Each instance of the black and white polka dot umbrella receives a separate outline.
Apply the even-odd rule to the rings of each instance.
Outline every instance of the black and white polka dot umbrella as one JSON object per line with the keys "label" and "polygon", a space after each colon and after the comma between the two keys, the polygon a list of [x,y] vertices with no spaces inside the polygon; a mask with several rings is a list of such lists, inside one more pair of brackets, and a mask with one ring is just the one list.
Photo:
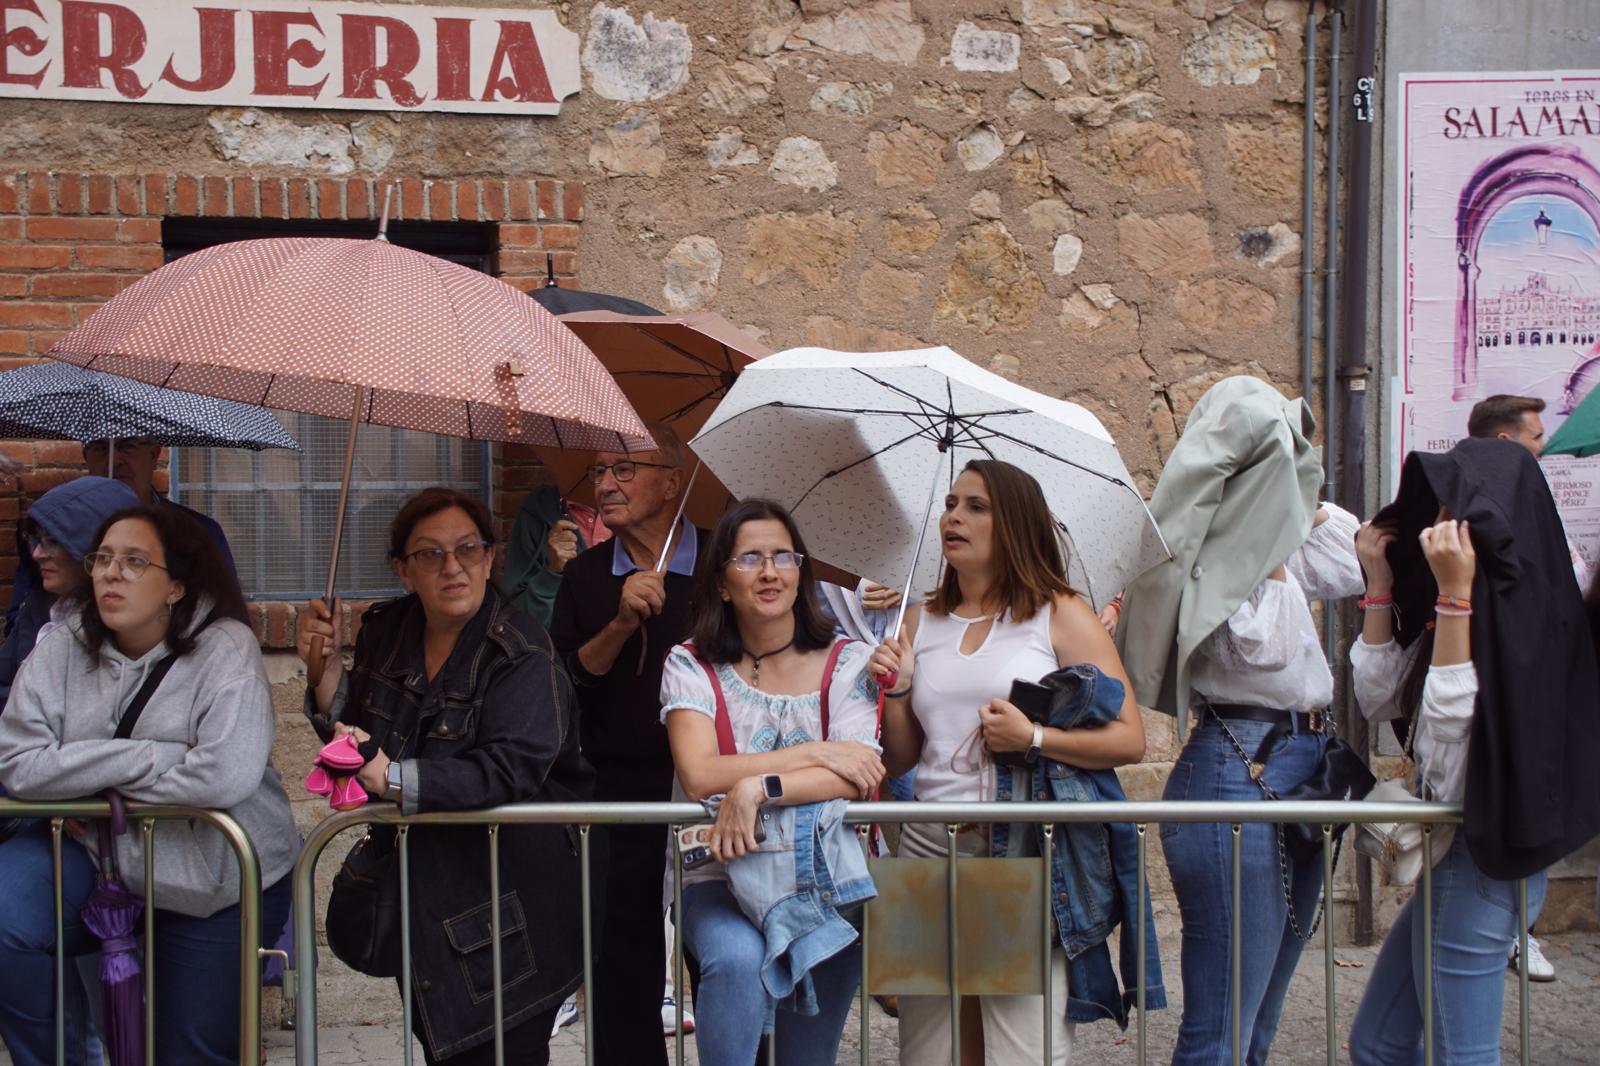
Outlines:
{"label": "black and white polka dot umbrella", "polygon": [[0,373],[0,437],[89,441],[110,438],[150,438],[165,446],[299,449],[298,443],[265,407],[163,388],[121,376],[51,361]]}

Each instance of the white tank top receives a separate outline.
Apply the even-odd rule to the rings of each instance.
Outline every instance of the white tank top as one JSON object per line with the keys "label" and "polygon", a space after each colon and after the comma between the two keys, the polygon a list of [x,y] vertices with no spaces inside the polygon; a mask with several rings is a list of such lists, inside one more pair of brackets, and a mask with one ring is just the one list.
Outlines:
{"label": "white tank top", "polygon": [[916,769],[915,796],[923,801],[972,801],[995,799],[993,773],[980,774],[981,737],[972,736],[979,725],[978,710],[994,698],[1007,698],[1013,679],[1037,681],[1059,667],[1050,637],[1052,605],[1048,604],[1024,623],[1011,622],[1009,611],[996,620],[983,644],[969,656],[959,651],[968,626],[985,620],[936,615],[923,609],[914,640],[915,669],[912,685],[912,708],[925,737],[922,753]]}

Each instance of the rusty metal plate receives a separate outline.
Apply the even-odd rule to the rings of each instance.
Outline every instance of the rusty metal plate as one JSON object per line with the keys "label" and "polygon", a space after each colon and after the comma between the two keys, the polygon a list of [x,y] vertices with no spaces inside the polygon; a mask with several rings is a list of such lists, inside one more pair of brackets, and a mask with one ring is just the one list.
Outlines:
{"label": "rusty metal plate", "polygon": [[[1044,922],[1045,878],[1040,861],[1021,859],[964,858],[957,861],[957,984],[961,995],[1043,994],[1043,960],[1053,930]],[[871,861],[871,876],[879,894],[867,905],[867,983],[870,994],[950,995],[947,964],[948,860],[944,858],[886,858]]]}

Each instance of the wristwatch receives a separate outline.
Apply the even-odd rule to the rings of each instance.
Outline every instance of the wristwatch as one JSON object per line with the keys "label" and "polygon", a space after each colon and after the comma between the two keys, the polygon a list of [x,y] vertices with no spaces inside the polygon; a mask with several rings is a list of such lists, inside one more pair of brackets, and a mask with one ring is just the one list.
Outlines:
{"label": "wristwatch", "polygon": [[402,763],[397,761],[390,761],[386,768],[386,774],[385,785],[382,798],[397,804],[401,802],[403,785],[402,776]]}
{"label": "wristwatch", "polygon": [[1044,728],[1042,724],[1034,723],[1032,738],[1024,756],[1025,762],[1031,765],[1035,763],[1040,755],[1044,733]]}
{"label": "wristwatch", "polygon": [[781,776],[775,773],[761,775],[761,781],[764,797],[769,802],[775,801],[783,797],[783,788]]}

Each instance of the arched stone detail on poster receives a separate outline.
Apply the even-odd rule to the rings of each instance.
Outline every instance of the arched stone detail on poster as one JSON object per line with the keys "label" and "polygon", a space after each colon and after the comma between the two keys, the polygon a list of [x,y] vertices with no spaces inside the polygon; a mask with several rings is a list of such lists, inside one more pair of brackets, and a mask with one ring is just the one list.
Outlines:
{"label": "arched stone detail on poster", "polygon": [[[1453,399],[1478,399],[1479,388],[1476,311],[1477,285],[1481,269],[1476,261],[1483,232],[1496,213],[1512,201],[1526,196],[1545,195],[1567,199],[1585,212],[1600,230],[1600,171],[1579,150],[1567,145],[1539,145],[1513,149],[1484,162],[1463,187],[1457,209],[1456,244],[1459,275],[1453,369]],[[1574,376],[1584,373],[1582,365],[1574,371]]]}

